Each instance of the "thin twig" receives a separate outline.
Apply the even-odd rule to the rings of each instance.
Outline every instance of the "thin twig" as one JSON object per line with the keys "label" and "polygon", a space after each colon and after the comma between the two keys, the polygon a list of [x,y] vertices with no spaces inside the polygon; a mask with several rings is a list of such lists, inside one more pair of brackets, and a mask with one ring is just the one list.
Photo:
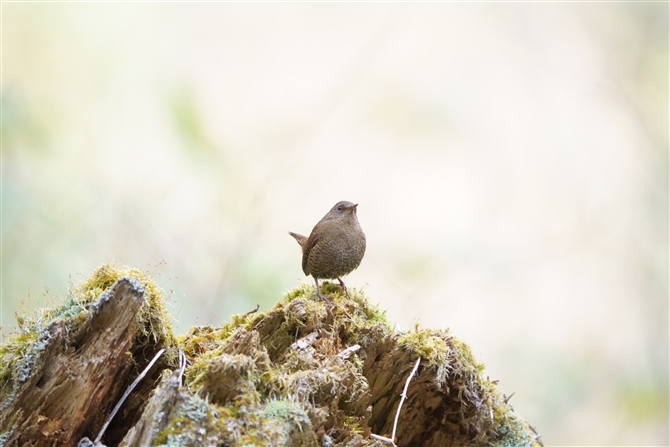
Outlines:
{"label": "thin twig", "polygon": [[544,444],[542,443],[541,436],[536,430],[534,427],[529,424],[528,425],[535,434],[534,439],[534,440],[538,442],[538,444],[542,447],[544,447]]}
{"label": "thin twig", "polygon": [[374,438],[381,441],[389,443],[395,446],[395,444],[392,439],[382,436],[374,434],[370,434],[370,437]]}
{"label": "thin twig", "polygon": [[401,396],[401,400],[396,414],[394,424],[391,438],[395,444],[396,434],[396,430],[400,412],[405,399],[407,398],[407,392],[409,384],[412,378],[416,372],[419,366],[422,357],[419,357],[416,362],[416,363],[405,384],[403,392]]}
{"label": "thin twig", "polygon": [[257,304],[256,308],[243,314],[245,317],[252,314],[257,312],[259,310],[260,306],[261,305]]}
{"label": "thin twig", "polygon": [[125,400],[132,391],[137,385],[144,377],[158,359],[164,352],[166,348],[163,348],[156,354],[152,360],[139,376],[135,380],[129,387],[114,408],[102,428],[94,442],[95,445],[100,441],[105,431],[113,418],[118,411]]}
{"label": "thin twig", "polygon": [[179,384],[180,388],[182,385],[182,381],[183,375],[186,365],[187,360],[185,355],[181,348],[179,348]]}
{"label": "thin twig", "polygon": [[392,436],[391,438],[386,437],[374,434],[370,434],[370,438],[371,437],[384,442],[389,443],[396,447],[395,440],[396,431],[400,412],[403,405],[404,401],[407,397],[407,392],[410,382],[412,378],[415,374],[421,361],[421,357],[419,357],[416,362],[409,376],[406,381],[398,408],[396,414],[393,427]]}

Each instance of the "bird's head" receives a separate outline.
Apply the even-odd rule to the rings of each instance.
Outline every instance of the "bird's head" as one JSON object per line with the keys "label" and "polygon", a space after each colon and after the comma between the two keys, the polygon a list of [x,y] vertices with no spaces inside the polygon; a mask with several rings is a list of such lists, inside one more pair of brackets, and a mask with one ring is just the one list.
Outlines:
{"label": "bird's head", "polygon": [[356,210],[358,205],[348,201],[341,201],[336,204],[333,207],[324,217],[324,220],[337,219],[347,216],[356,216]]}

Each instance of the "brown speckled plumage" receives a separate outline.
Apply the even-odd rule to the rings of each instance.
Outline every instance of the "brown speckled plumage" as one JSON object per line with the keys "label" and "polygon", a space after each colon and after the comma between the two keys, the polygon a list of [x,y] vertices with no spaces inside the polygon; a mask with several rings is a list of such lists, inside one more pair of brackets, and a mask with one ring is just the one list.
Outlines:
{"label": "brown speckled plumage", "polygon": [[289,234],[295,238],[303,249],[302,267],[304,274],[313,276],[317,286],[317,294],[324,300],[319,288],[318,279],[333,279],[337,278],[348,296],[348,292],[341,278],[358,267],[365,253],[366,243],[365,235],[358,222],[356,214],[357,204],[345,201],[340,201],[315,225],[309,237],[290,232]]}

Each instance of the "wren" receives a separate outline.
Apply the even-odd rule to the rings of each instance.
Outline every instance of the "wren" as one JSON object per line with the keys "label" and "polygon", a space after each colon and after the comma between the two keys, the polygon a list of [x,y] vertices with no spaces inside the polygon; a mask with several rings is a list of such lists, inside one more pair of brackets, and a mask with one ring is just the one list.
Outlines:
{"label": "wren", "polygon": [[346,201],[341,201],[336,204],[314,227],[309,237],[290,232],[302,248],[303,253],[302,262],[302,269],[305,275],[311,275],[315,279],[317,295],[324,301],[331,301],[322,295],[319,285],[319,279],[337,279],[342,287],[347,297],[351,297],[341,277],[353,271],[360,265],[366,249],[366,238],[357,219],[356,211],[358,204]]}

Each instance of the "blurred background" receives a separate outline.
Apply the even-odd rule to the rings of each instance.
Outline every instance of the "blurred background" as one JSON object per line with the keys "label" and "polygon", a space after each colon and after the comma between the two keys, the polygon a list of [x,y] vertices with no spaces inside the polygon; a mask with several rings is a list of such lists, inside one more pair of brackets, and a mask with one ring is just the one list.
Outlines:
{"label": "blurred background", "polygon": [[362,265],[346,279],[347,286],[361,288],[404,330],[416,324],[447,329],[469,345],[504,394],[516,393],[510,403],[542,434],[546,445],[668,445],[668,180],[668,3],[524,3],[518,4],[238,3],[3,3],[2,16],[2,323],[4,335],[16,324],[14,311],[42,306],[91,274],[95,266],[112,261],[151,272],[169,297],[178,333],[195,324],[222,324],[233,313],[269,308],[288,290],[303,282],[300,248],[287,232],[309,233],[316,222],[340,199],[359,203],[358,218],[367,235],[368,249]]}

